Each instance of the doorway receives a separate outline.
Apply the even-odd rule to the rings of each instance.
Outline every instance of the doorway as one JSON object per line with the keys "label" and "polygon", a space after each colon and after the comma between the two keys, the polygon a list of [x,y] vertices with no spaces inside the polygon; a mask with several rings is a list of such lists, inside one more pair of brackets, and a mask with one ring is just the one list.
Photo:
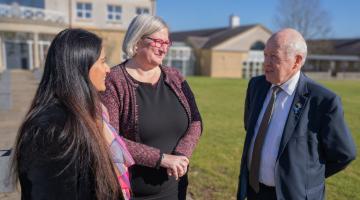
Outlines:
{"label": "doorway", "polygon": [[29,46],[26,42],[20,41],[5,41],[6,62],[6,66],[8,70],[17,69],[22,69],[26,70],[30,69],[29,56]]}

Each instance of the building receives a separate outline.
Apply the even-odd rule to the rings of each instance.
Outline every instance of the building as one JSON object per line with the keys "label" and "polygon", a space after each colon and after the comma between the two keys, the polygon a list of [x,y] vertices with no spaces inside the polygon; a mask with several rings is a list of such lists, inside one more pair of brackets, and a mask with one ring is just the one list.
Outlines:
{"label": "building", "polygon": [[319,79],[360,79],[360,38],[353,39],[331,39],[311,40],[307,41],[308,45],[308,57],[303,69],[306,74],[314,78]]}
{"label": "building", "polygon": [[104,39],[104,45],[107,51],[109,65],[113,65],[122,61],[123,54],[121,48],[123,39],[127,28],[132,18],[139,14],[144,13],[155,14],[156,0],[42,0],[30,1],[37,3],[30,6],[19,4],[12,0],[10,4],[0,3],[0,72],[9,69],[27,69],[31,70],[39,68],[43,65],[44,59],[52,39],[60,31],[68,27],[77,28],[84,28],[97,34]]}
{"label": "building", "polygon": [[186,75],[200,75],[214,77],[250,78],[257,75],[263,74],[263,51],[266,42],[272,33],[268,29],[263,26],[258,24],[250,25],[240,25],[240,18],[237,16],[230,16],[229,27],[175,32],[171,33],[170,37],[174,44],[170,49],[168,54],[164,62],[167,65],[175,67],[182,71]]}

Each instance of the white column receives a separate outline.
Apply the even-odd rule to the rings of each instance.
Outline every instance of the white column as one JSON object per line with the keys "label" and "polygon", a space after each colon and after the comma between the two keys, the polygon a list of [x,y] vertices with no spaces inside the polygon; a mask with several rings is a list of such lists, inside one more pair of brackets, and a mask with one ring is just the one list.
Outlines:
{"label": "white column", "polygon": [[44,57],[44,42],[42,41],[39,42],[40,48],[40,64],[42,67],[45,58]]}
{"label": "white column", "polygon": [[34,68],[40,68],[40,64],[39,51],[39,37],[38,33],[34,33]]}
{"label": "white column", "polygon": [[182,59],[182,67],[183,75],[186,76],[187,74],[186,75],[187,71],[187,67],[188,67],[186,64],[186,60],[184,59]]}
{"label": "white column", "polygon": [[168,62],[163,65],[170,66],[171,66],[171,58],[172,60],[171,55],[169,50],[168,53],[166,61]]}
{"label": "white column", "polygon": [[33,41],[29,40],[27,40],[28,48],[29,64],[29,69],[32,70],[34,69],[33,60]]}
{"label": "white column", "polygon": [[6,50],[5,41],[4,40],[0,46],[1,50],[2,48],[2,53],[3,63],[2,61],[3,65],[3,69],[6,70],[7,68],[7,63]]}
{"label": "white column", "polygon": [[330,66],[329,71],[331,72],[335,70],[336,66],[335,61],[330,61]]}
{"label": "white column", "polygon": [[258,72],[257,76],[261,75],[262,73],[261,68],[261,64],[258,60],[257,63],[257,72]]}

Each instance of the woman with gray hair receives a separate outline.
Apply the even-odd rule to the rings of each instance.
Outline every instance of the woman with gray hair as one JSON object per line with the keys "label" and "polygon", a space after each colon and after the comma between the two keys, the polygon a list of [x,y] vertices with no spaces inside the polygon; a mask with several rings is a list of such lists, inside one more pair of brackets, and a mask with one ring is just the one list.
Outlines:
{"label": "woman with gray hair", "polygon": [[102,95],[102,99],[109,112],[111,124],[124,139],[131,154],[135,161],[135,165],[130,168],[131,179],[131,186],[133,194],[133,199],[185,199],[187,186],[187,172],[190,158],[202,132],[202,124],[200,114],[197,108],[194,96],[188,84],[176,68],[166,67],[161,64],[171,44],[169,37],[169,28],[161,18],[149,15],[139,15],[132,20],[124,39],[123,50],[129,59],[112,68],[110,73],[106,80],[107,89]]}

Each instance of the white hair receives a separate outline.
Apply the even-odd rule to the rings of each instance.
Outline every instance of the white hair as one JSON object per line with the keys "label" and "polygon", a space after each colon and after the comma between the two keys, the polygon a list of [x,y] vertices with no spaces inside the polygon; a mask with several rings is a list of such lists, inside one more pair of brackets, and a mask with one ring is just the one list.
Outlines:
{"label": "white hair", "polygon": [[161,29],[165,28],[169,29],[167,24],[159,17],[147,14],[143,14],[136,16],[131,22],[125,35],[125,36],[123,44],[122,49],[125,54],[127,58],[132,58],[136,53],[135,51],[135,47],[138,41],[143,38],[161,30]]}
{"label": "white hair", "polygon": [[296,54],[300,54],[302,57],[302,61],[301,65],[302,67],[305,63],[307,55],[307,45],[305,41],[306,40],[300,39],[296,39],[285,46],[286,50],[288,56],[295,56]]}

